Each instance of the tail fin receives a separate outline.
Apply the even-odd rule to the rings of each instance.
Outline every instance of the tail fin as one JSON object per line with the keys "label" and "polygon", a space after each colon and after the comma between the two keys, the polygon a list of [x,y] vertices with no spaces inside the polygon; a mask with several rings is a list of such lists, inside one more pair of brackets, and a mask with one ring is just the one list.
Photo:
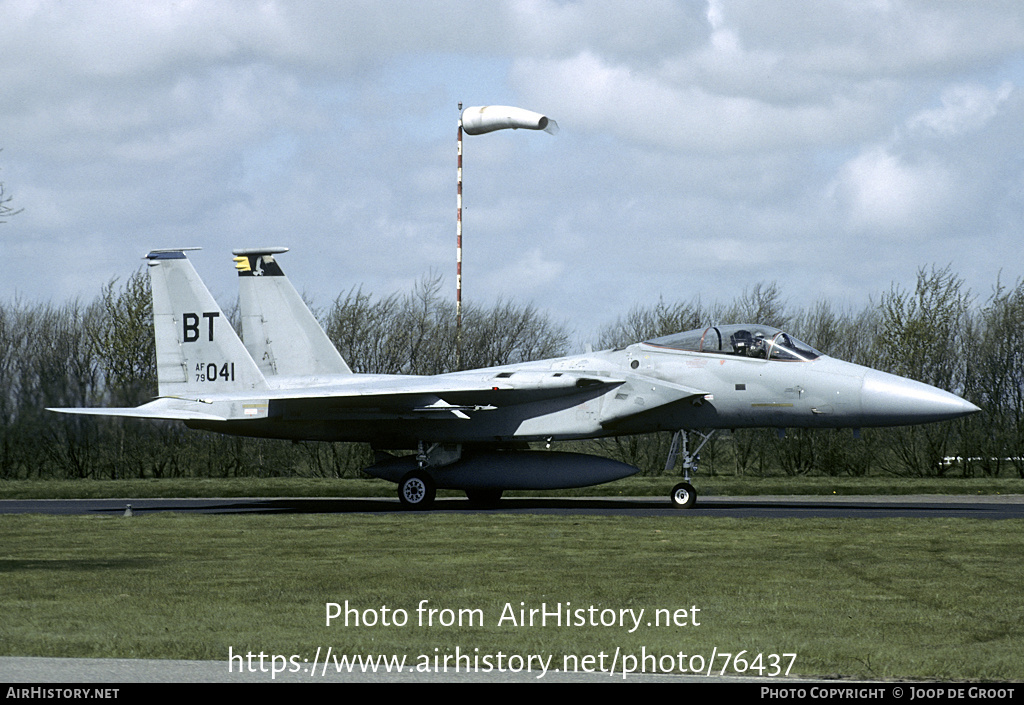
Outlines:
{"label": "tail fin", "polygon": [[244,392],[269,389],[266,381],[207,288],[202,281],[182,249],[152,251],[147,256],[152,288],[159,396],[164,397],[179,397],[194,398],[213,393]]}
{"label": "tail fin", "polygon": [[351,370],[274,259],[274,255],[286,252],[288,247],[234,249],[236,268],[239,274],[239,300],[244,344],[264,375],[307,375],[351,374]]}

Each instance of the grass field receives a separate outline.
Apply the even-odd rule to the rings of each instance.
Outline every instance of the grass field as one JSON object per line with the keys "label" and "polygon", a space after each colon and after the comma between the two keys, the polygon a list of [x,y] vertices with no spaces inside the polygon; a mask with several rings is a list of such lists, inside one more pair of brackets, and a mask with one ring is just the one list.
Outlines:
{"label": "grass field", "polygon": [[[1024,680],[1024,522],[929,519],[720,519],[689,516],[644,518],[394,514],[372,515],[201,516],[164,513],[137,517],[1,516],[0,655],[226,659],[229,651],[292,655],[312,661],[318,646],[347,654],[407,654],[411,660],[455,653],[553,656],[552,667],[561,667],[563,655],[645,654],[710,658],[716,649],[715,673],[725,664],[721,654],[745,651],[742,666],[769,668],[768,654],[796,654],[790,675],[1000,681]],[[640,626],[569,625],[525,626],[499,618],[508,610],[567,607],[601,618],[625,610],[644,611]],[[326,626],[326,603],[347,603],[377,625],[345,626],[342,617]],[[654,611],[659,609],[686,615],[686,625],[653,626]],[[419,624],[420,601],[436,611],[432,627]],[[406,612],[407,624],[383,626],[384,606],[393,621]]]}

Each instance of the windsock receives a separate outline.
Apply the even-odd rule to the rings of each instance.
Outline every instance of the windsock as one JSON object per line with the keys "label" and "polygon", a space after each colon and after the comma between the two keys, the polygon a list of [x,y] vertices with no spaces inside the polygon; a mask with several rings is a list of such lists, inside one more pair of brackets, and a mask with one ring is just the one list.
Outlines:
{"label": "windsock", "polygon": [[464,131],[470,135],[477,135],[503,129],[522,129],[541,130],[554,135],[559,127],[555,121],[541,114],[512,106],[480,106],[467,108],[463,111],[461,119]]}

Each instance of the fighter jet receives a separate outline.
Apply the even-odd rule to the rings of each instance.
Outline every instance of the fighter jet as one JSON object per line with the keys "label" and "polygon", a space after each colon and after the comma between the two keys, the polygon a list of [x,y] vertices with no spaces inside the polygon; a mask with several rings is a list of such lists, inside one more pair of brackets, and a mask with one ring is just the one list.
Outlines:
{"label": "fighter jet", "polygon": [[[56,408],[58,412],[184,421],[187,427],[243,436],[299,440],[368,442],[379,454],[368,474],[397,483],[400,502],[410,508],[429,508],[438,489],[461,489],[476,503],[495,503],[507,489],[551,489],[595,485],[635,474],[639,469],[621,462],[586,454],[530,449],[529,444],[667,431],[675,433],[665,468],[672,469],[681,453],[684,478],[668,495],[674,507],[692,508],[698,496],[690,480],[701,448],[716,430],[759,427],[853,428],[918,424],[958,418],[980,410],[955,394],[918,382],[829,357],[785,332],[758,324],[719,325],[635,343],[625,347],[531,362],[427,376],[352,373],[274,259],[287,248],[235,250],[244,343],[238,337],[182,249],[152,250],[146,257],[151,279],[159,397],[136,408]],[[415,454],[393,455],[384,451],[415,450]],[[691,449],[690,434],[696,434],[701,443]]]}

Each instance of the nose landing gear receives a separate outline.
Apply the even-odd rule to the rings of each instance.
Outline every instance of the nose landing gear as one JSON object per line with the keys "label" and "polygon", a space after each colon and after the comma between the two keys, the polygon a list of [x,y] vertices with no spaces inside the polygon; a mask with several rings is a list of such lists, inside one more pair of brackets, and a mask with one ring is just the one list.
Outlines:
{"label": "nose landing gear", "polygon": [[704,433],[695,431],[702,439],[696,449],[691,453],[688,448],[688,431],[680,429],[673,436],[665,469],[668,473],[674,468],[678,456],[681,451],[683,458],[683,466],[682,470],[684,482],[677,484],[670,493],[670,500],[675,508],[688,509],[696,505],[697,493],[690,481],[690,472],[696,472],[699,460],[699,452],[714,434],[714,430]]}

